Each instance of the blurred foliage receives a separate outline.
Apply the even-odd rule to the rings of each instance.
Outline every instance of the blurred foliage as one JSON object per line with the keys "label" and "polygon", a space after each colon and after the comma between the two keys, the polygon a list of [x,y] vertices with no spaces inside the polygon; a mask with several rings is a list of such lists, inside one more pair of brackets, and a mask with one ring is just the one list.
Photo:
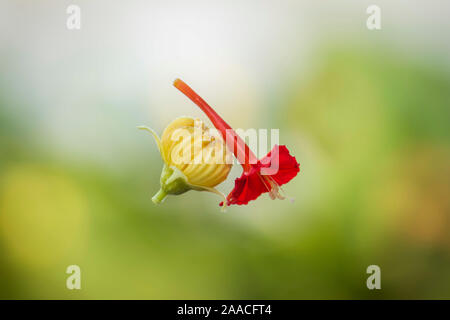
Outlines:
{"label": "blurred foliage", "polygon": [[[218,200],[209,195],[191,192],[156,207],[150,200],[151,193],[157,189],[161,164],[151,141],[137,135],[136,154],[129,154],[129,163],[121,163],[113,170],[85,160],[56,157],[52,149],[35,137],[38,127],[26,112],[27,104],[4,90],[0,94],[0,298],[65,299],[93,298],[160,299],[173,298],[196,299],[234,298],[238,299],[359,298],[450,298],[450,145],[449,125],[450,75],[444,71],[384,53],[362,51],[353,49],[331,50],[317,59],[317,68],[308,80],[291,79],[291,85],[278,97],[272,99],[279,107],[267,109],[276,125],[287,133],[283,137],[301,164],[301,174],[287,188],[297,202],[272,202],[266,198],[242,208],[231,207],[224,215],[217,207]],[[70,291],[65,288],[65,267],[77,263],[82,269],[82,291]],[[369,291],[366,287],[366,267],[371,264],[380,265],[382,272],[382,291]],[[266,224],[257,225],[247,222],[269,216],[273,218]],[[21,108],[14,108],[15,103],[25,103]],[[270,221],[281,220],[272,226]]]}

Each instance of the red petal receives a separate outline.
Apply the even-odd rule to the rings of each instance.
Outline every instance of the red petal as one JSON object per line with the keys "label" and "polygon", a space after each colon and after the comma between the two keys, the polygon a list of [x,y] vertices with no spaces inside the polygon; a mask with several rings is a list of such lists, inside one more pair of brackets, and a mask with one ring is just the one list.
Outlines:
{"label": "red petal", "polygon": [[[260,174],[260,170],[259,166],[253,167],[249,173],[244,172],[241,176],[235,180],[235,186],[234,188],[227,197],[227,204],[230,205],[231,204],[244,205],[248,204],[249,201],[257,199],[261,194],[269,191],[264,182]],[[221,202],[220,206],[224,205]]]}
{"label": "red petal", "polygon": [[[271,174],[265,174],[270,176],[280,186],[287,183],[295,177],[300,170],[300,164],[297,162],[295,157],[291,156],[288,149],[284,145],[280,146],[276,145],[261,161],[263,168],[270,168],[272,164],[277,170]],[[276,165],[277,161],[277,155],[278,157],[278,169]],[[260,172],[264,175],[264,169]],[[266,171],[272,171],[271,169]]]}
{"label": "red petal", "polygon": [[[253,165],[249,173],[243,173],[240,177],[235,180],[235,186],[234,188],[227,197],[227,204],[247,205],[249,201],[257,199],[262,193],[269,192],[271,187],[268,183],[264,183],[264,177],[269,176],[279,185],[285,184],[294,178],[300,170],[299,167],[300,166],[295,157],[291,156],[286,146],[276,146],[256,165]],[[264,171],[268,172],[272,171],[273,174],[264,174]],[[270,168],[273,164],[274,168]],[[221,207],[224,203],[220,203]]]}

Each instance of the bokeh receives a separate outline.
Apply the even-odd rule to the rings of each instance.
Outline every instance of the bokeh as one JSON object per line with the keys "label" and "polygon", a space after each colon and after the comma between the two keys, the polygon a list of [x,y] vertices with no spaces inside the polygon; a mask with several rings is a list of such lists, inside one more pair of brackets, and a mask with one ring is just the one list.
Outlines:
{"label": "bokeh", "polygon": [[[434,299],[450,298],[450,4],[445,1],[377,1],[381,9],[382,30],[367,30],[366,25],[368,1],[86,1],[42,1],[2,0],[0,10],[0,298],[7,299]],[[192,86],[235,128],[280,128],[280,143],[287,145],[300,163],[302,172],[283,189],[293,200],[273,201],[266,195],[246,206],[232,206],[224,214],[219,207],[220,198],[208,193],[191,191],[155,206],[150,198],[158,189],[162,162],[152,138],[135,127],[146,124],[160,133],[171,120],[182,115],[206,118],[194,105],[171,85],[178,76]],[[81,6],[81,30],[66,29],[66,7],[71,4]],[[81,267],[81,290],[66,289],[66,267],[75,264]],[[381,267],[381,290],[368,290],[366,267],[374,264]],[[219,189],[227,194],[241,170],[237,165]]]}

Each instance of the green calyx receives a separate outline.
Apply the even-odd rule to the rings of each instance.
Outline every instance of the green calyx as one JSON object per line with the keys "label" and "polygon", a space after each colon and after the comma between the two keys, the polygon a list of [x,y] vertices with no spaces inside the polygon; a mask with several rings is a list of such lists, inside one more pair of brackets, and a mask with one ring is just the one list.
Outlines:
{"label": "green calyx", "polygon": [[167,195],[178,195],[186,192],[192,189],[192,187],[187,181],[186,177],[180,170],[175,167],[170,167],[165,164],[162,171],[161,175],[160,180],[161,189],[152,197],[152,201],[157,204],[161,203]]}

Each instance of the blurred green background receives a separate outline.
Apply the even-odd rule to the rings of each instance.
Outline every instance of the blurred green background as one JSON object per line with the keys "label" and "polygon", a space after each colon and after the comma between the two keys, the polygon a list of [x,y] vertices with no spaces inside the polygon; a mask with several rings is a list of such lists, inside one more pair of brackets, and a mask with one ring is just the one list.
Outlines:
{"label": "blurred green background", "polygon": [[[7,1],[0,3],[0,299],[301,299],[450,298],[450,42],[450,4],[443,1],[378,1],[382,16],[382,30],[369,31],[366,27],[368,1],[216,1],[126,1]],[[171,85],[178,76],[200,93],[235,128],[280,128],[280,142],[287,145],[301,165],[301,172],[284,190],[296,201],[273,201],[266,195],[246,206],[232,206],[223,214],[218,207],[220,199],[211,194],[194,192],[169,198],[158,207],[150,199],[158,189],[162,163],[152,138],[135,128],[143,123],[161,132],[171,120],[181,115],[204,117],[199,110]],[[66,30],[66,7],[73,3],[81,7],[82,30]],[[81,266],[81,290],[66,289],[66,267],[73,264]],[[381,290],[366,289],[366,268],[373,263],[381,267]],[[237,165],[220,189],[227,194],[241,170]]]}

